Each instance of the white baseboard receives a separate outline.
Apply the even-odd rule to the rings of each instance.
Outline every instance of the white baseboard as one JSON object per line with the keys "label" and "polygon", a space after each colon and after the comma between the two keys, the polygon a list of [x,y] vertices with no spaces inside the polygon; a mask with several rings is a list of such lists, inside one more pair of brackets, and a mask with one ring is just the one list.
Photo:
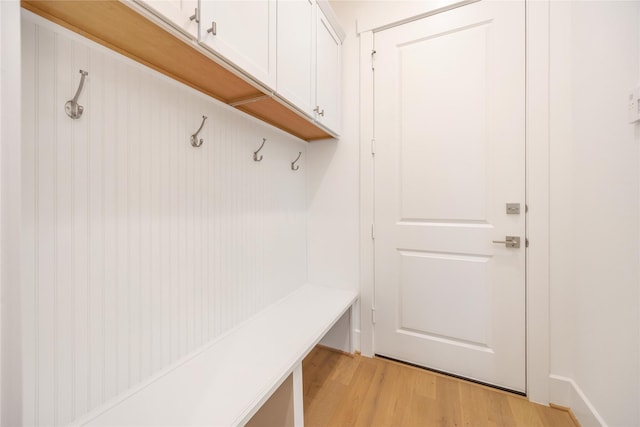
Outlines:
{"label": "white baseboard", "polygon": [[551,403],[570,408],[580,423],[582,427],[608,427],[606,423],[577,384],[571,378],[550,374],[549,379],[550,404]]}

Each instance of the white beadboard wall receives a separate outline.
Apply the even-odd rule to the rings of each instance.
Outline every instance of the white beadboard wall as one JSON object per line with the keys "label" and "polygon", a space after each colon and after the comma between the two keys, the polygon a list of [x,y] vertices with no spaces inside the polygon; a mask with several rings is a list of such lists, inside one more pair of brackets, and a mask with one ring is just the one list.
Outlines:
{"label": "white beadboard wall", "polygon": [[[24,425],[64,425],[187,355],[307,281],[306,144],[55,25],[23,11],[23,114],[22,205],[23,213],[22,278],[24,378]],[[81,120],[71,120],[64,112],[64,103],[74,96],[80,77],[79,68],[90,72],[79,102],[85,109]],[[205,142],[201,148],[192,148],[188,138],[200,125],[202,115],[209,117],[201,134]],[[266,137],[263,162],[253,162],[252,155]],[[293,172],[290,165],[301,150],[300,170]]]}

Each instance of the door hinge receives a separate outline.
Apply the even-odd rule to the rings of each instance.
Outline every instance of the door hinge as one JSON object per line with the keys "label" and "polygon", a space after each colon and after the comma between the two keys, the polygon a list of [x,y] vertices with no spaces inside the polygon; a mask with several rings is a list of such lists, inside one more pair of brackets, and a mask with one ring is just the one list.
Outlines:
{"label": "door hinge", "polygon": [[376,141],[377,140],[373,139],[371,141],[371,154],[374,155],[375,155],[375,145]]}
{"label": "door hinge", "polygon": [[374,70],[375,70],[375,57],[376,51],[374,48],[371,52],[371,69]]}
{"label": "door hinge", "polygon": [[529,205],[525,204],[525,213],[528,213],[528,206]]}
{"label": "door hinge", "polygon": [[373,307],[371,308],[372,324],[376,325],[376,311],[375,307]]}
{"label": "door hinge", "polygon": [[374,240],[375,240],[375,224],[371,224],[371,239]]}
{"label": "door hinge", "polygon": [[528,238],[525,238],[525,248],[528,248],[529,246],[529,242]]}

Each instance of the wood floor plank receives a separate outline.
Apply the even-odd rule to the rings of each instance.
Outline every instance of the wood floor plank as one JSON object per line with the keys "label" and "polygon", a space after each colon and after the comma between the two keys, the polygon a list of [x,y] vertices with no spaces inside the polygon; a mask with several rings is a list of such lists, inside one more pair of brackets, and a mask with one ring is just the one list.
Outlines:
{"label": "wood floor plank", "polygon": [[458,382],[445,377],[438,377],[436,380],[437,399],[439,412],[439,425],[446,426],[458,426],[462,425],[462,415],[460,403],[460,395]]}
{"label": "wood floor plank", "polygon": [[388,391],[387,389],[389,382],[385,381],[390,367],[387,365],[375,365],[375,371],[366,393],[363,397],[363,401],[361,406],[359,409],[355,424],[356,427],[368,427],[373,426],[376,415],[376,411],[380,404],[380,400]]}
{"label": "wood floor plank", "polygon": [[303,363],[304,401],[305,423],[308,427],[379,426],[423,427],[444,426],[502,427],[508,426],[539,427],[575,427],[568,412],[531,403],[520,396],[384,359],[345,355],[318,347],[312,351]]}
{"label": "wood floor plank", "polygon": [[406,402],[411,398],[411,391],[407,385],[409,382],[409,374],[406,369],[402,369],[402,367],[389,364],[385,365],[384,382],[381,386],[381,391],[378,393],[379,397],[375,405],[375,409],[373,413],[373,417],[369,425],[390,426],[400,426],[406,407]]}
{"label": "wood floor plank", "polygon": [[540,406],[532,404],[524,398],[516,397],[509,397],[508,401],[515,419],[515,424],[520,425],[534,427],[544,427],[544,425],[538,414],[536,406]]}
{"label": "wood floor plank", "polygon": [[426,370],[417,369],[415,370],[406,370],[410,373],[411,382],[410,387],[412,387],[413,392],[417,394],[425,397],[431,399],[436,399],[436,375]]}
{"label": "wood floor plank", "polygon": [[419,394],[413,393],[407,404],[407,406],[399,425],[406,426],[436,425],[435,412],[433,409],[435,406],[435,399],[431,399]]}
{"label": "wood floor plank", "polygon": [[540,405],[537,405],[537,411],[545,426],[565,426],[576,427],[576,425],[568,412],[561,410],[548,407]]}
{"label": "wood floor plank", "polygon": [[462,421],[464,426],[485,427],[489,426],[489,417],[487,411],[487,391],[480,387],[459,387],[461,411],[462,413]]}
{"label": "wood floor plank", "polygon": [[515,420],[508,401],[508,397],[506,394],[498,393],[488,393],[489,415],[489,421],[495,422],[495,425],[515,425]]}
{"label": "wood floor plank", "polygon": [[352,382],[348,387],[346,393],[341,400],[340,404],[336,409],[335,413],[331,414],[325,414],[325,426],[336,426],[343,425],[354,426],[362,407],[365,403],[365,398],[372,383],[375,374],[377,370],[376,364],[372,360],[361,359]]}
{"label": "wood floor plank", "polygon": [[335,358],[331,357],[331,353],[326,351],[320,351],[316,347],[303,362],[303,378],[305,378],[303,385],[303,391],[304,395],[309,397],[304,402],[312,401],[317,393],[321,390],[325,382],[327,382],[330,375],[335,364]]}
{"label": "wood floor plank", "polygon": [[353,355],[349,356],[343,354],[337,358],[337,364],[335,369],[331,376],[331,380],[339,382],[344,385],[349,385],[351,382],[358,366],[358,362],[360,358]]}

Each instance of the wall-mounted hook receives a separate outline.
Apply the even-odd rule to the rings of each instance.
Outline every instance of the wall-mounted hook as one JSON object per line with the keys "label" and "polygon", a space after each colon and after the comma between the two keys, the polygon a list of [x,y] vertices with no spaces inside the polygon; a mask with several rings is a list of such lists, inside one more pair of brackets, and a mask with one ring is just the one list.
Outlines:
{"label": "wall-mounted hook", "polygon": [[82,91],[85,80],[85,78],[88,74],[88,72],[81,70],[79,70],[81,77],[80,83],[75,95],[72,100],[67,101],[65,104],[65,111],[68,116],[73,119],[79,119],[82,115],[85,108],[77,103],[78,99]]}
{"label": "wall-mounted hook", "polygon": [[265,144],[266,140],[264,137],[262,143],[258,149],[258,150],[253,153],[253,160],[257,162],[260,162],[263,158],[263,156],[262,155],[258,156],[258,154],[261,150]]}
{"label": "wall-mounted hook", "polygon": [[299,165],[296,165],[296,163],[300,158],[302,154],[300,151],[297,157],[291,164],[291,169],[295,171],[297,171],[299,169]]}
{"label": "wall-mounted hook", "polygon": [[201,146],[203,143],[203,139],[198,140],[198,135],[202,129],[207,118],[207,117],[203,115],[202,118],[203,119],[201,124],[197,131],[192,135],[190,140],[192,146],[197,148]]}

